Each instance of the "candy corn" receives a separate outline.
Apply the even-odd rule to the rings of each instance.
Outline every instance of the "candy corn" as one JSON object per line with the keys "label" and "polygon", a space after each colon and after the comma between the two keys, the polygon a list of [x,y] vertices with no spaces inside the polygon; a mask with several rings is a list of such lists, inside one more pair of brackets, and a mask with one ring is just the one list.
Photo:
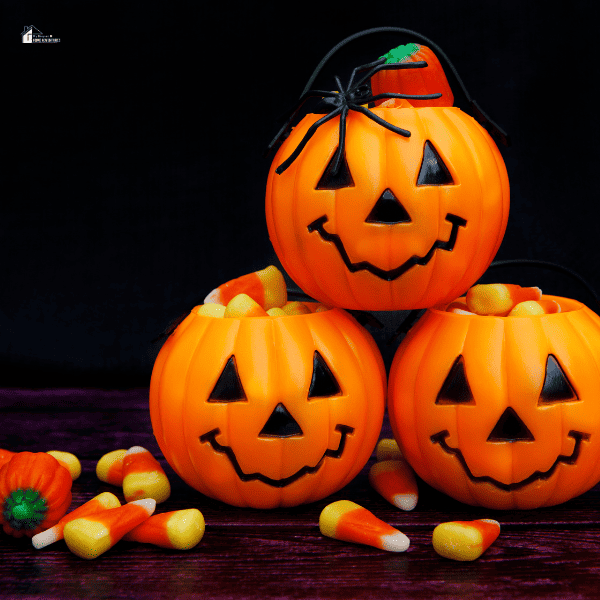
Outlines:
{"label": "candy corn", "polygon": [[204,305],[199,306],[196,312],[199,315],[215,317],[224,317],[225,310],[225,306],[218,304],[214,303],[202,304]]}
{"label": "candy corn", "polygon": [[466,300],[468,310],[474,313],[482,315],[489,315],[504,316],[508,314],[516,304],[529,300],[533,300],[537,301],[541,299],[542,293],[539,287],[523,287],[513,284],[480,284],[472,287],[467,291]]}
{"label": "candy corn", "polygon": [[118,507],[121,505],[117,497],[113,494],[109,492],[104,492],[93,498],[66,515],[54,526],[32,537],[32,544],[36,549],[40,549],[64,538],[64,527],[72,520],[109,509]]}
{"label": "candy corn", "polygon": [[269,266],[264,269],[239,277],[221,285],[209,293],[204,300],[204,303],[217,303],[225,306],[238,294],[246,294],[266,310],[276,306],[281,307],[287,302],[287,288],[282,273],[274,266]]}
{"label": "candy corn", "polygon": [[508,314],[508,316],[526,316],[541,315],[545,314],[544,308],[536,301],[524,301],[526,302],[521,302],[516,305],[512,309]]}
{"label": "candy corn", "polygon": [[558,313],[561,309],[559,304],[555,301],[547,299],[543,299],[538,301],[526,301],[518,304],[509,312],[508,316],[526,316],[550,314]]}
{"label": "candy corn", "polygon": [[292,301],[286,303],[282,308],[285,314],[289,315],[293,315],[308,314],[312,311],[302,302],[296,301]]}
{"label": "candy corn", "polygon": [[70,473],[73,481],[77,479],[81,474],[82,469],[81,464],[79,460],[76,456],[71,453],[67,452],[53,450],[46,453],[57,459],[59,463],[65,467]]}
{"label": "candy corn", "polygon": [[113,485],[121,486],[123,482],[123,460],[127,450],[125,449],[117,449],[102,456],[98,462],[96,468],[96,474],[99,479],[104,482]]}
{"label": "candy corn", "polygon": [[287,316],[283,309],[279,307],[274,307],[272,308],[271,308],[266,311],[269,316],[276,317],[283,316]]}
{"label": "candy corn", "polygon": [[266,311],[256,302],[252,298],[245,294],[237,294],[227,305],[224,312],[224,317],[227,318],[255,317],[268,316]]}
{"label": "candy corn", "polygon": [[388,501],[402,510],[409,511],[414,509],[417,503],[418,497],[418,490],[415,476],[409,464],[403,459],[376,462],[369,471],[369,480],[372,487]]}
{"label": "candy corn", "polygon": [[451,303],[446,307],[446,311],[457,314],[464,314],[468,315],[475,314],[469,310],[466,301],[458,300]]}
{"label": "candy corn", "polygon": [[377,461],[396,460],[402,458],[402,453],[395,439],[383,438],[378,441],[375,451]]}
{"label": "candy corn", "polygon": [[408,549],[410,543],[408,538],[401,532],[376,517],[368,510],[353,502],[346,500],[340,500],[325,507],[321,513],[319,521],[320,530],[323,535],[339,540],[368,545],[384,550],[396,552],[402,552]]}
{"label": "candy corn", "polygon": [[166,548],[184,550],[190,549],[197,545],[203,537],[205,529],[205,522],[202,513],[197,509],[185,509],[153,515],[123,536],[124,540],[151,544]]}
{"label": "candy corn", "polygon": [[83,559],[92,559],[96,558],[116,544],[126,533],[144,521],[154,512],[156,505],[155,499],[147,498],[134,501],[122,506],[75,519],[67,523],[64,529],[64,538],[67,545],[72,552]]}
{"label": "candy corn", "polygon": [[171,490],[167,476],[158,462],[149,451],[140,446],[134,446],[127,451],[123,460],[123,492],[127,502],[144,498],[152,498],[158,503],[165,501],[170,495]]}
{"label": "candy corn", "polygon": [[436,552],[444,557],[459,561],[472,561],[482,555],[497,538],[500,532],[500,525],[497,521],[490,519],[482,519],[471,521],[456,521],[443,523],[434,528],[432,539],[433,546]]}

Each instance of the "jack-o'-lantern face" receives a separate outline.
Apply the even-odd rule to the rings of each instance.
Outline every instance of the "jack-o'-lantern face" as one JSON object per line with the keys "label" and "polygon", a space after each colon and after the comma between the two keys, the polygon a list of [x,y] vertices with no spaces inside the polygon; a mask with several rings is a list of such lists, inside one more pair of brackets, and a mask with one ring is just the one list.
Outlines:
{"label": "jack-o'-lantern face", "polygon": [[345,312],[335,309],[324,312],[284,317],[259,317],[236,319],[206,317],[192,313],[166,342],[156,362],[151,383],[151,415],[156,438],[168,462],[186,482],[206,495],[234,505],[261,508],[294,505],[319,499],[332,493],[350,481],[366,463],[376,442],[382,424],[385,389],[385,372],[380,354],[368,333]]}
{"label": "jack-o'-lantern face", "polygon": [[321,115],[308,114],[289,135],[274,158],[267,185],[266,212],[270,239],[285,269],[305,292],[325,303],[343,307],[370,310],[414,309],[452,300],[466,290],[485,270],[499,248],[507,222],[509,203],[508,179],[501,155],[486,131],[467,115],[453,107],[414,108],[405,103],[399,108],[373,108],[370,112],[387,123],[408,130],[409,136],[399,135],[358,112],[351,112],[346,116],[343,160],[336,172],[339,142],[339,117],[320,124],[292,163],[279,175],[277,169],[292,154]]}
{"label": "jack-o'-lantern face", "polygon": [[600,480],[600,368],[596,359],[600,343],[600,318],[584,306],[570,299],[547,297],[561,304],[562,313],[532,317],[500,317],[457,315],[433,309],[429,311],[399,347],[390,374],[389,410],[393,430],[408,460],[419,475],[432,486],[465,503],[495,508],[533,508],[561,503],[586,491]]}

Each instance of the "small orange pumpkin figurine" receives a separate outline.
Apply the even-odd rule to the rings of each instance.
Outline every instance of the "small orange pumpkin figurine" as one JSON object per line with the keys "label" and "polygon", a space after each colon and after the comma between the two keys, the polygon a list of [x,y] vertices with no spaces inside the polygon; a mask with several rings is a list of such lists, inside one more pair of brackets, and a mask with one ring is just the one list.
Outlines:
{"label": "small orange pumpkin figurine", "polygon": [[68,470],[52,456],[46,453],[19,452],[13,455],[10,460],[0,468],[0,523],[6,533],[15,537],[32,536],[55,525],[65,514],[71,503],[72,478]]}
{"label": "small orange pumpkin figurine", "polygon": [[201,493],[232,505],[265,508],[296,505],[318,500],[338,490],[352,480],[368,460],[375,446],[382,424],[385,394],[385,368],[375,341],[348,313],[339,309],[324,310],[314,303],[306,303],[309,314],[221,318],[203,315],[197,306],[165,342],[154,365],[150,389],[150,412],[154,434],[167,461],[180,477]]}
{"label": "small orange pumpkin figurine", "polygon": [[[440,93],[440,98],[424,100],[412,99],[411,104],[416,107],[425,106],[453,106],[454,97],[447,79],[439,60],[433,51],[425,45],[410,43],[393,49],[384,55],[387,64],[406,62],[413,63],[423,61],[428,65],[422,68],[402,69],[393,70],[383,69],[374,74],[371,78],[371,88],[374,96],[380,93],[391,92],[403,94],[422,94]],[[375,101],[376,106],[386,100]]]}
{"label": "small orange pumpkin figurine", "polygon": [[557,302],[562,312],[524,316],[487,316],[448,312],[442,309],[429,309],[401,343],[394,358],[389,379],[389,411],[392,428],[404,455],[419,476],[433,487],[465,503],[497,509],[526,509],[562,503],[588,490],[600,480],[600,366],[598,359],[600,348],[600,317],[576,300],[542,295],[541,303]]}

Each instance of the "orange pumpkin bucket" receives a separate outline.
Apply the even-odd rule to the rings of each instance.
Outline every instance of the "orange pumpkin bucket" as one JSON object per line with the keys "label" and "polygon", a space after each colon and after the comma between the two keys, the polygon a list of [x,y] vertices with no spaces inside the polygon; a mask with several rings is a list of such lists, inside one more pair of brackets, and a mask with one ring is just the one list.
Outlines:
{"label": "orange pumpkin bucket", "polygon": [[[414,83],[399,76],[427,65],[426,61],[407,60],[389,64],[385,58],[355,69],[347,84],[336,78],[337,92],[305,89],[299,105],[315,96],[322,99],[289,131],[298,109],[270,146],[280,145],[271,165],[266,188],[266,218],[270,239],[285,270],[307,295],[329,305],[358,310],[403,310],[428,307],[455,299],[481,276],[493,259],[503,239],[509,213],[509,183],[504,161],[490,134],[476,120],[458,108],[446,97],[440,107],[435,101],[449,87],[441,69],[433,70],[433,83]],[[399,74],[390,89],[381,89],[387,79],[377,78],[388,69]],[[399,28],[380,28],[404,32]]]}
{"label": "orange pumpkin bucket", "polygon": [[321,499],[338,490],[352,480],[366,463],[374,448],[382,425],[386,388],[385,369],[379,351],[371,335],[346,312],[336,308],[327,310],[315,303],[305,303],[309,310],[307,314],[222,318],[203,315],[197,306],[167,339],[155,362],[150,385],[150,411],[154,434],[167,461],[182,479],[201,493],[232,505],[265,508],[296,505]]}
{"label": "orange pumpkin bucket", "polygon": [[392,429],[404,456],[422,479],[433,487],[464,503],[498,509],[528,509],[562,503],[588,490],[600,480],[600,364],[598,360],[600,345],[600,317],[578,301],[556,296],[542,296],[540,305],[552,307],[558,303],[560,312],[519,316],[486,316],[447,311],[445,306],[429,309],[400,344],[392,364],[389,380],[389,412]]}

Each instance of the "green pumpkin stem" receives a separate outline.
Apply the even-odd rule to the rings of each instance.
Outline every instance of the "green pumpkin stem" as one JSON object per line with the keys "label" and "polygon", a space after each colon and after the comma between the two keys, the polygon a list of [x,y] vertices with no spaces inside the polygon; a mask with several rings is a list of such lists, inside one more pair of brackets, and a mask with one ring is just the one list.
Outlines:
{"label": "green pumpkin stem", "polygon": [[24,490],[20,489],[15,490],[6,498],[3,508],[3,516],[6,523],[15,530],[34,530],[44,521],[47,510],[46,500],[40,494],[37,490],[29,488]]}
{"label": "green pumpkin stem", "polygon": [[385,54],[378,58],[385,58],[386,60],[385,64],[399,63],[406,59],[420,50],[420,46],[414,43],[410,43],[405,45],[401,45],[397,47],[392,49]]}

